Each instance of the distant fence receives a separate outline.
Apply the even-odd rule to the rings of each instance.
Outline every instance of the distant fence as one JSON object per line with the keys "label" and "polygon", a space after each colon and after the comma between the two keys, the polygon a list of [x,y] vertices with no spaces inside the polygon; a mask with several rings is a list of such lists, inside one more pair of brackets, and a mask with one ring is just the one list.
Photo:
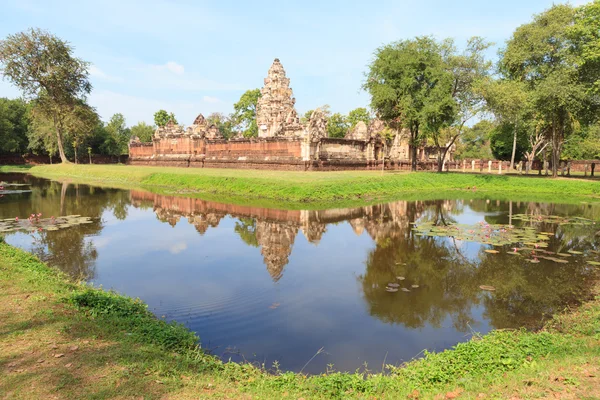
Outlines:
{"label": "distant fence", "polygon": [[[446,162],[447,170],[465,172],[492,173],[527,173],[527,163],[524,161],[516,162],[512,171],[510,171],[510,161],[465,159],[460,161]],[[564,160],[559,163],[558,168],[559,174],[565,176],[570,176],[572,172],[586,176],[595,176],[596,169],[600,168],[600,160],[580,160],[566,161]],[[552,171],[552,163],[535,160],[531,164],[530,174],[545,174],[546,170]]]}
{"label": "distant fence", "polygon": [[[56,163],[60,163],[60,159],[58,156],[52,157],[52,160],[47,156],[28,154],[25,155],[0,155],[0,165],[34,165]],[[127,163],[128,157],[127,155],[118,156],[92,155],[91,160],[93,164],[106,164]],[[78,163],[83,164],[87,164],[91,161],[87,154],[84,156],[78,157]],[[70,158],[71,163],[75,161]]]}

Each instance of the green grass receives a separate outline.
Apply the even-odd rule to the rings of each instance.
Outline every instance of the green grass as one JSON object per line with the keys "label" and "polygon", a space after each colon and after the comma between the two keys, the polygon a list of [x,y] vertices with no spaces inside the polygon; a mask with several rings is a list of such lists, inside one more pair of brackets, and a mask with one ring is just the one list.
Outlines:
{"label": "green grass", "polygon": [[319,172],[237,170],[229,169],[206,169],[112,165],[69,165],[35,166],[27,171],[33,175],[53,179],[68,179],[75,182],[126,188],[144,188],[158,193],[201,197],[211,200],[286,208],[319,208],[342,207],[386,200],[410,200],[414,199],[491,197],[498,199],[510,197],[515,200],[551,200],[557,202],[575,202],[596,200],[600,194],[600,186],[597,181],[591,180],[560,178],[556,179],[518,176],[452,173],[418,173],[366,171]]}
{"label": "green grass", "polygon": [[600,298],[590,301],[574,312],[558,316],[541,332],[497,331],[458,345],[454,349],[438,353],[425,353],[424,358],[404,365],[386,368],[382,375],[382,366],[369,366],[373,370],[354,373],[343,373],[330,370],[319,376],[308,376],[271,369],[270,374],[261,366],[223,362],[203,352],[196,344],[196,336],[181,325],[165,322],[154,317],[141,301],[71,282],[33,256],[0,241],[0,371],[0,392],[16,398],[50,398],[60,394],[60,398],[74,399],[87,398],[101,399],[132,396],[147,398],[354,398],[431,398],[459,393],[463,398],[539,397],[545,395],[594,398],[600,395],[599,365],[600,355]]}

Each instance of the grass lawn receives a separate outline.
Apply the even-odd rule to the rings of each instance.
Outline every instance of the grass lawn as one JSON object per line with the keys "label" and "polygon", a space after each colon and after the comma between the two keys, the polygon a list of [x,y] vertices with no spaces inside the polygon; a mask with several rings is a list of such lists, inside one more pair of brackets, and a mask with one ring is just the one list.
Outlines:
{"label": "grass lawn", "polygon": [[380,399],[436,399],[453,398],[476,399],[509,398],[520,399],[545,397],[567,399],[600,399],[600,297],[591,300],[572,312],[555,317],[542,332],[497,331],[459,345],[455,349],[436,354],[426,353],[424,359],[413,361],[402,367],[389,367],[383,375],[381,366],[369,366],[373,371],[349,374],[332,371],[316,376],[280,372],[246,364],[226,363],[204,353],[196,345],[196,336],[181,326],[167,323],[155,318],[140,301],[70,282],[33,256],[0,241],[0,397],[10,399],[195,399],[202,398],[237,399],[300,399],[343,398]]}
{"label": "grass lawn", "polygon": [[[600,183],[594,180],[567,178],[554,179],[534,176],[527,176],[422,172],[418,173],[367,171],[314,172],[179,168],[171,167],[148,167],[117,165],[58,165],[35,166],[29,169],[17,169],[40,177],[124,188],[143,188],[167,194],[182,194],[238,203],[252,202],[269,206],[269,202],[285,208],[315,208],[338,207],[383,200],[491,196],[499,198],[508,196],[520,200],[534,199],[572,202],[585,201],[600,196]],[[11,171],[11,167],[1,167],[0,171]]]}

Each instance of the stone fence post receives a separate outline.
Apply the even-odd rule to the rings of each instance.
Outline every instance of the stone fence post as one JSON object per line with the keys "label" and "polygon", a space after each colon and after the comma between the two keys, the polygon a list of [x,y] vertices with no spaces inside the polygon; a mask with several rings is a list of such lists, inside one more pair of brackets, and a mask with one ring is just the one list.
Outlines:
{"label": "stone fence post", "polygon": [[498,174],[502,174],[502,166],[503,162],[501,161],[499,161],[498,166]]}
{"label": "stone fence post", "polygon": [[475,160],[472,160],[471,164],[472,170],[473,173],[475,170]]}
{"label": "stone fence post", "polygon": [[492,162],[490,159],[488,162],[488,173],[491,173],[492,171]]}

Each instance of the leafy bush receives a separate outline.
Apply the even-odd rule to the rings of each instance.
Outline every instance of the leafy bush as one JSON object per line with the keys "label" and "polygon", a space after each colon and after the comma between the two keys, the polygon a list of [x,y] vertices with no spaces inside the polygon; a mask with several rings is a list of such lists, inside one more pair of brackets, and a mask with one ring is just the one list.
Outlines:
{"label": "leafy bush", "polygon": [[88,288],[71,294],[69,300],[75,307],[86,312],[94,318],[110,320],[110,323],[122,329],[125,333],[160,346],[168,350],[179,350],[196,348],[199,339],[196,335],[181,324],[174,322],[169,323],[158,319],[148,310],[146,305],[138,299],[133,299],[111,292]]}

